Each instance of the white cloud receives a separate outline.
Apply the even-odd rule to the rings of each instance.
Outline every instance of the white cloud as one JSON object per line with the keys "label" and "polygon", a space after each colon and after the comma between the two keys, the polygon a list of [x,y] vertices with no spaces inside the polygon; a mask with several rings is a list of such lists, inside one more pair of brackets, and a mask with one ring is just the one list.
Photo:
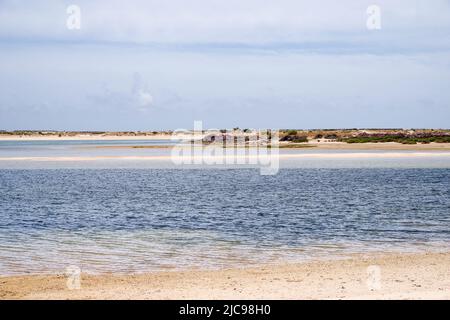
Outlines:
{"label": "white cloud", "polygon": [[144,109],[150,107],[153,103],[153,97],[152,95],[147,88],[147,85],[142,79],[141,73],[135,72],[133,76],[133,81],[131,93],[133,97],[133,99],[137,101],[138,106],[140,109]]}
{"label": "white cloud", "polygon": [[[180,127],[193,124],[191,120],[203,119],[211,126],[251,126],[310,127],[399,126],[444,127],[449,116],[450,93],[447,89],[450,78],[450,2],[442,0],[376,0],[382,11],[382,29],[373,33],[366,29],[366,8],[373,0],[319,1],[283,0],[162,0],[96,1],[78,0],[73,2],[0,0],[0,128],[50,128],[77,129],[81,122],[92,129]],[[66,29],[66,6],[73,3],[81,7],[82,30],[72,31]],[[42,116],[37,123],[35,114],[29,115],[33,109]],[[141,111],[148,111],[151,117],[145,117]]]}
{"label": "white cloud", "polygon": [[145,108],[151,106],[153,102],[153,96],[148,92],[140,91],[138,94],[138,99],[139,105],[141,108]]}
{"label": "white cloud", "polygon": [[143,49],[102,46],[62,46],[54,44],[50,46],[21,46],[16,49],[0,47],[0,106],[10,107],[0,111],[0,128],[27,128],[37,117],[31,113],[31,106],[48,102],[46,109],[40,110],[41,120],[33,127],[73,129],[89,120],[90,129],[116,128],[139,129],[190,127],[193,120],[202,119],[207,127],[263,126],[291,127],[368,127],[373,126],[428,127],[446,127],[450,113],[450,92],[447,88],[450,81],[450,55],[443,53],[406,55],[330,55],[283,52],[278,54],[242,53],[161,52]]}
{"label": "white cloud", "polygon": [[[373,40],[374,36],[366,30],[366,8],[374,2],[370,0],[319,1],[303,0],[271,0],[267,1],[253,0],[163,0],[97,1],[79,0],[75,3],[81,8],[82,20],[82,30],[72,31],[66,29],[66,4],[53,1],[20,1],[5,0],[0,3],[0,37],[13,39],[17,38],[59,40],[114,41],[138,43],[146,42],[167,43],[234,43],[257,44],[272,42],[330,42],[342,41],[359,43]],[[383,26],[375,40],[387,40],[391,43],[401,43],[416,45],[439,37],[447,40],[450,26],[450,2],[445,0],[378,0],[377,5],[381,6]]]}

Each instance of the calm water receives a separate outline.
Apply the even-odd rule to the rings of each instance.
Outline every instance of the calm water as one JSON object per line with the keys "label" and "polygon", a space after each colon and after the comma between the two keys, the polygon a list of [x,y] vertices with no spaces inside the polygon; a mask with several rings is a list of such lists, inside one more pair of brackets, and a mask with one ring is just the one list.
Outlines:
{"label": "calm water", "polygon": [[0,170],[0,273],[15,273],[61,271],[68,265],[75,264],[90,272],[121,271],[125,272],[203,266],[217,267],[238,264],[267,263],[285,260],[297,261],[317,255],[341,254],[371,250],[422,250],[428,247],[448,245],[450,240],[450,169],[285,169],[275,176],[260,176],[257,170],[244,169],[234,170],[88,170],[76,169],[72,170]]}
{"label": "calm water", "polygon": [[72,140],[59,141],[57,140],[44,140],[40,141],[0,141],[0,157],[54,157],[63,156],[67,157],[76,156],[111,156],[134,155],[149,155],[170,154],[169,149],[147,149],[143,148],[129,149],[120,147],[133,146],[153,146],[174,145],[178,141],[166,140]]}
{"label": "calm water", "polygon": [[[355,253],[404,251],[441,250],[450,248],[450,167],[422,168],[427,166],[426,159],[416,159],[412,162],[379,163],[364,159],[364,167],[358,160],[348,160],[345,167],[328,167],[330,163],[320,162],[321,168],[310,168],[302,162],[283,168],[275,176],[261,176],[258,169],[204,169],[182,170],[165,168],[122,168],[92,169],[88,168],[24,169],[4,166],[0,170],[0,274],[63,272],[67,266],[77,265],[87,272],[139,272],[176,268],[216,268],[302,260],[325,257],[339,257]],[[0,157],[13,150],[33,154],[47,152],[34,144],[28,147],[11,145],[9,150],[0,145]],[[73,146],[64,144],[57,147],[59,153],[64,148],[72,151]]]}

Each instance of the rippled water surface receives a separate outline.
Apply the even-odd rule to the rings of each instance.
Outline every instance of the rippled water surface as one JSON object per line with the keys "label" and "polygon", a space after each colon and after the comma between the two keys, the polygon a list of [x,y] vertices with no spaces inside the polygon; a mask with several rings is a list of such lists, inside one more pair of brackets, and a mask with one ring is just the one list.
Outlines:
{"label": "rippled water surface", "polygon": [[284,168],[275,176],[260,176],[258,169],[199,170],[155,169],[40,169],[32,170],[0,169],[0,274],[62,272],[68,265],[76,265],[88,272],[140,272],[172,268],[219,267],[238,266],[285,261],[299,261],[313,257],[336,256],[369,251],[415,251],[448,248],[450,241],[450,169],[442,168],[342,168],[326,169]]}

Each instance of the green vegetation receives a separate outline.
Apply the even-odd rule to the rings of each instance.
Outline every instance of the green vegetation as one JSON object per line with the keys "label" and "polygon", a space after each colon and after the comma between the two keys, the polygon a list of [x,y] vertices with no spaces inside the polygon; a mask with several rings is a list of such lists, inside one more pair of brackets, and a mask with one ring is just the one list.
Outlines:
{"label": "green vegetation", "polygon": [[288,130],[287,133],[287,135],[293,135],[293,136],[297,135],[297,130]]}
{"label": "green vegetation", "polygon": [[286,141],[294,143],[304,143],[308,142],[308,137],[306,136],[290,135],[286,135],[279,140],[282,141]]}
{"label": "green vegetation", "polygon": [[374,143],[395,142],[405,144],[413,144],[420,143],[427,144],[432,142],[439,143],[450,143],[450,136],[437,136],[423,137],[411,136],[389,135],[385,135],[381,136],[362,136],[347,138],[343,138],[339,140],[341,141],[349,143]]}
{"label": "green vegetation", "polygon": [[304,143],[308,142],[308,138],[305,136],[297,136],[292,140],[291,141],[291,142],[296,143]]}
{"label": "green vegetation", "polygon": [[29,131],[17,130],[15,131],[2,131],[0,134],[5,135],[27,135],[40,134],[40,132]]}
{"label": "green vegetation", "polygon": [[[281,144],[280,143],[279,148],[311,148],[317,147],[315,145],[303,144]],[[268,147],[270,148],[270,144]]]}

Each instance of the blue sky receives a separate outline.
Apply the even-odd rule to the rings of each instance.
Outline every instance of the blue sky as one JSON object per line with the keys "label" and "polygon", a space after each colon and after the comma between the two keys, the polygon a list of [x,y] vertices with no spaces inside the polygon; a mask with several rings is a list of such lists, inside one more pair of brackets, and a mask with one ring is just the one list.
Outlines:
{"label": "blue sky", "polygon": [[[414,127],[449,128],[450,113],[450,0],[413,1],[388,0],[375,2],[362,0],[349,1],[238,0],[76,1],[4,1],[0,3],[0,129],[111,130],[141,130],[191,128],[194,120],[200,120],[209,128],[252,127],[293,128]],[[68,15],[65,9],[72,4],[78,5],[81,10],[81,30],[69,30],[66,26]],[[377,4],[381,10],[381,30],[367,30],[367,6]]]}

